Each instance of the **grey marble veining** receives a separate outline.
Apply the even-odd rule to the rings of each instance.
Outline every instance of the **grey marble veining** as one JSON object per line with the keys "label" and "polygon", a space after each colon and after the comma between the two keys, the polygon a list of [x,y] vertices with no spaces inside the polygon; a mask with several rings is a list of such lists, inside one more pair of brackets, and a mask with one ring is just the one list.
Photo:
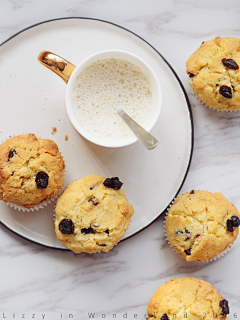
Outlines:
{"label": "grey marble veining", "polygon": [[[222,295],[230,301],[231,315],[228,319],[234,319],[234,312],[240,319],[240,281],[238,264],[240,263],[240,237],[228,254],[219,260],[212,263],[188,263],[181,259],[170,249],[164,239],[163,216],[145,230],[115,247],[107,254],[81,255],[44,248],[26,241],[0,226],[0,319],[21,319],[24,313],[26,319],[31,319],[35,313],[35,319],[70,319],[72,314],[74,319],[89,320],[89,313],[95,313],[95,319],[113,319],[113,314],[117,314],[117,319],[134,319],[134,314],[138,315],[137,319],[144,319],[148,302],[157,288],[171,278],[185,276],[192,276],[211,282]],[[193,188],[221,192],[240,209],[240,186],[239,182],[240,164],[240,112],[220,112],[204,107],[194,95],[188,84],[188,78],[185,72],[185,63],[190,54],[205,40],[211,39],[216,36],[240,36],[239,20],[240,16],[239,0],[224,1],[166,0],[161,1],[153,0],[128,1],[106,0],[68,0],[37,1],[31,0],[0,0],[0,43],[13,34],[30,25],[52,18],[80,16],[98,18],[119,24],[138,34],[154,46],[169,62],[174,67],[187,91],[192,106],[195,134],[193,159],[189,173],[181,192],[188,191]]]}

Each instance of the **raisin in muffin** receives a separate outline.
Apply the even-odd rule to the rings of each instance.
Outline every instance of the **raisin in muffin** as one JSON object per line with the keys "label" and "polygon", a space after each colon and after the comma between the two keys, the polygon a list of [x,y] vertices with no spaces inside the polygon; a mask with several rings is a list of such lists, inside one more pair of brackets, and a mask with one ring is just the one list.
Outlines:
{"label": "raisin in muffin", "polygon": [[194,52],[186,62],[187,72],[189,76],[189,84],[198,98],[208,106],[221,110],[233,110],[240,109],[240,68],[239,70],[240,62],[240,40],[232,37],[217,37],[210,41],[203,42],[201,46]]}
{"label": "raisin in muffin", "polygon": [[170,208],[166,220],[166,229],[167,237],[172,247],[178,252],[180,257],[184,258],[188,261],[192,261],[197,260],[202,261],[214,258],[229,247],[236,240],[239,230],[240,216],[235,206],[230,202],[220,193],[214,193],[203,191],[192,190],[190,193],[186,193],[178,197],[174,203]]}
{"label": "raisin in muffin", "polygon": [[50,200],[57,194],[64,184],[64,179],[60,176],[65,167],[63,159],[54,141],[46,139],[39,139],[33,134],[28,134],[24,135],[18,136],[9,139],[0,146],[0,200],[14,204],[28,209],[33,208],[37,204],[39,204],[46,200]]}
{"label": "raisin in muffin", "polygon": [[132,205],[128,203],[123,191],[121,190],[122,182],[117,178],[106,178],[96,175],[89,175],[70,184],[58,200],[55,210],[56,217],[55,224],[55,229],[58,239],[64,243],[68,248],[76,253],[86,252],[91,253],[102,251],[107,252],[122,238],[130,223],[134,211]]}
{"label": "raisin in muffin", "polygon": [[163,320],[178,319],[202,319],[211,320],[215,318],[222,320],[225,319],[230,312],[229,310],[228,301],[224,299],[218,291],[208,282],[194,278],[188,277],[182,277],[184,278],[173,279],[164,284],[155,292],[148,305],[147,312],[149,320],[159,319]]}

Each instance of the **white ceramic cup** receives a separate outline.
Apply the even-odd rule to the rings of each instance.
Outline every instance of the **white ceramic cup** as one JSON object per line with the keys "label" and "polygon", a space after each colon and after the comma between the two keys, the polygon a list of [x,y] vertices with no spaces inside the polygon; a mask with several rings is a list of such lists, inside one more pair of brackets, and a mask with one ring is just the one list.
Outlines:
{"label": "white ceramic cup", "polygon": [[159,117],[162,103],[162,93],[159,79],[153,70],[146,61],[134,54],[123,50],[107,50],[95,53],[82,60],[77,66],[76,66],[64,59],[50,52],[46,51],[41,52],[38,59],[42,64],[60,76],[67,84],[65,99],[67,113],[72,124],[77,131],[85,138],[95,144],[105,147],[115,148],[130,145],[137,141],[137,139],[134,134],[128,137],[110,140],[99,137],[90,133],[83,128],[74,115],[71,104],[71,98],[74,82],[83,69],[97,60],[109,58],[113,58],[126,60],[138,66],[149,78],[152,90],[152,104],[151,111],[148,118],[148,121],[144,127],[148,132],[152,129]]}

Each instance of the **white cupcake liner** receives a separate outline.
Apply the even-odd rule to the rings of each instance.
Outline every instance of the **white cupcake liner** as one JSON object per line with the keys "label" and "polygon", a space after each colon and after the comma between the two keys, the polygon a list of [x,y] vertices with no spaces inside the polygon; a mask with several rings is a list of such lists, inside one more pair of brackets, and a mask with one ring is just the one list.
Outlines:
{"label": "white cupcake liner", "polygon": [[211,107],[206,104],[198,98],[197,98],[204,106],[205,107],[213,110],[219,112],[219,111],[224,112],[228,112],[226,113],[231,112],[236,112],[240,110],[240,109],[232,110],[223,110]]}
{"label": "white cupcake liner", "polygon": [[[44,208],[46,206],[57,199],[59,197],[64,186],[64,184],[60,190],[59,190],[55,196],[50,199],[44,200],[38,204],[34,205],[34,207],[32,208],[26,208],[22,206],[9,202],[4,202],[6,206],[8,206],[16,210],[26,212],[32,212],[36,210],[37,211]],[[29,133],[19,133],[17,134],[13,134],[7,138],[3,139],[2,138],[2,143],[16,136],[25,135]],[[63,170],[60,175],[63,179],[65,177],[66,169],[66,162],[61,152],[60,153],[62,158],[64,162],[65,166],[64,170]],[[36,136],[41,139],[45,139],[40,136]]]}
{"label": "white cupcake liner", "polygon": [[46,200],[42,201],[42,202],[36,205],[35,204],[33,208],[26,208],[22,206],[20,206],[10,202],[5,202],[6,205],[10,207],[15,209],[16,210],[25,212],[38,211],[39,209],[43,209],[46,206],[53,201],[55,201],[58,197],[58,192],[53,198]]}
{"label": "white cupcake liner", "polygon": [[[167,212],[164,218],[163,224],[164,226],[164,231],[165,239],[168,243],[174,253],[180,257],[179,255],[180,255],[174,248],[171,244],[169,240],[168,239],[166,229],[166,221],[168,214],[169,210],[171,207],[176,201],[178,197],[186,193],[187,192],[185,192],[173,199],[171,203],[167,209]],[[209,259],[202,261],[195,260],[193,261],[188,261],[184,258],[186,262],[192,262],[207,263],[215,261],[221,258],[227,254],[233,245],[235,243],[231,243],[228,248],[223,251],[216,256],[210,259]],[[195,191],[204,191],[211,192],[213,191],[206,190],[192,189]]]}

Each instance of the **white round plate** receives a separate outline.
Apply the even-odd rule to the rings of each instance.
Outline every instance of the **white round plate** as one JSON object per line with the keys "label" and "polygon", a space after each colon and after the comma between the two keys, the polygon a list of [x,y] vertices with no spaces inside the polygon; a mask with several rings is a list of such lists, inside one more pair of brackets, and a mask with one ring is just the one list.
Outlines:
{"label": "white round plate", "polygon": [[[10,136],[28,133],[35,133],[38,137],[53,139],[58,145],[66,162],[65,185],[77,179],[93,173],[106,177],[119,177],[123,184],[123,189],[129,201],[133,206],[135,210],[131,224],[123,239],[127,239],[147,227],[161,215],[179,192],[187,175],[193,151],[193,125],[190,105],[184,88],[175,72],[166,60],[146,41],[130,31],[109,22],[85,18],[64,18],[40,23],[23,30],[2,43],[0,47],[0,89],[1,95],[0,122],[0,137],[2,141]],[[147,61],[156,73],[161,83],[163,98],[161,113],[159,119],[151,132],[159,141],[159,145],[154,150],[148,151],[138,142],[130,146],[116,149],[100,147],[89,142],[76,132],[67,117],[64,102],[66,84],[56,75],[42,66],[37,60],[38,54],[43,50],[49,50],[63,57],[74,64],[78,64],[81,60],[94,53],[105,49],[118,49],[130,51]],[[18,235],[36,243],[53,248],[69,250],[55,237],[53,218],[54,203],[36,212],[20,212],[8,207],[0,200],[0,220],[3,225]],[[52,135],[52,127],[57,127],[57,131]],[[68,134],[68,140],[63,139]]]}

